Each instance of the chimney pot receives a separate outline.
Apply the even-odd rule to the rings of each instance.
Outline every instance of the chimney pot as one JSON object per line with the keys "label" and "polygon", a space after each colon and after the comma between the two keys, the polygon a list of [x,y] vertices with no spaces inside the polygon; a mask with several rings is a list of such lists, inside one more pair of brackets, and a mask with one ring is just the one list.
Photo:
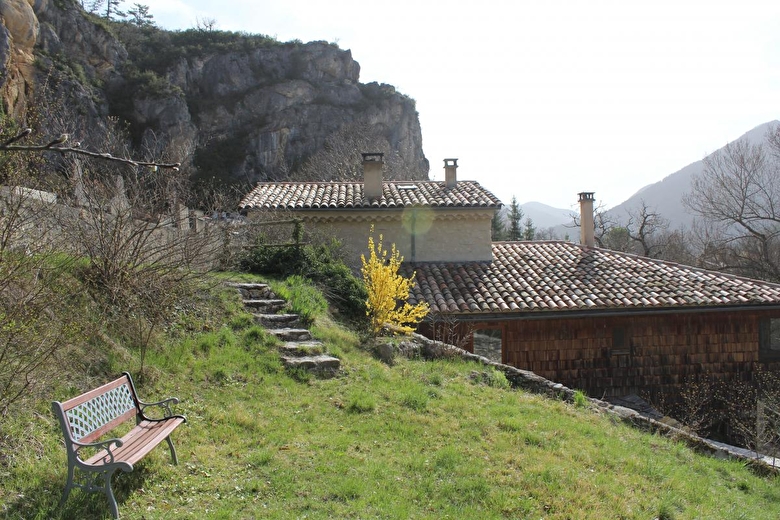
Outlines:
{"label": "chimney pot", "polygon": [[445,177],[445,186],[448,188],[454,188],[457,183],[457,158],[451,158],[447,159],[444,159]]}
{"label": "chimney pot", "polygon": [[590,248],[595,247],[595,234],[594,211],[594,200],[595,202],[594,192],[579,192],[580,211],[581,217],[580,221],[581,241],[581,245]]}
{"label": "chimney pot", "polygon": [[381,198],[382,194],[382,184],[383,180],[382,176],[383,158],[384,153],[362,153],[362,162],[364,177],[364,196],[368,199],[374,199]]}

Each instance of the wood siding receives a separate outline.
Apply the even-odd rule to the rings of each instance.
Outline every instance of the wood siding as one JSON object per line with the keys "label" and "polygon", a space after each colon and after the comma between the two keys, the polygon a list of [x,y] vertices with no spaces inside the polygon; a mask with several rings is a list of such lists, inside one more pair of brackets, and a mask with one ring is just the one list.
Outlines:
{"label": "wood siding", "polygon": [[[575,389],[582,389],[595,398],[635,394],[645,397],[675,400],[683,384],[699,380],[750,380],[755,369],[780,370],[780,362],[765,363],[759,357],[759,322],[761,318],[780,318],[779,312],[740,311],[631,316],[508,320],[504,321],[460,322],[457,327],[461,347],[473,352],[473,346],[468,339],[472,331],[479,328],[498,328],[502,330],[502,362],[537,374]],[[434,331],[429,325],[423,333],[436,339],[443,338],[442,330]]]}

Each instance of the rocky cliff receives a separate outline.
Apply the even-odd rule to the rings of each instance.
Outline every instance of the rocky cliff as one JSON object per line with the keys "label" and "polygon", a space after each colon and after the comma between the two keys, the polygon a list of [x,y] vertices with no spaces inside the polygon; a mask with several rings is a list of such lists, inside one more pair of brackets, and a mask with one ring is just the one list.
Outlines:
{"label": "rocky cliff", "polygon": [[[385,151],[392,178],[427,179],[428,163],[422,151],[422,137],[414,101],[388,85],[359,83],[360,67],[349,51],[325,42],[279,42],[266,36],[202,30],[170,31],[107,21],[84,12],[74,0],[0,0],[0,89],[4,111],[23,121],[37,104],[49,107],[37,113],[54,113],[59,124],[88,144],[95,128],[103,128],[111,115],[128,122],[136,153],[166,154],[191,166],[194,176],[247,181],[287,178],[301,172],[333,179],[335,174],[317,174],[318,169],[327,170],[325,162],[342,161],[332,152],[341,146],[348,154],[347,162],[358,163],[360,151]],[[347,164],[341,170],[354,171]],[[42,127],[52,122],[47,117]]]}

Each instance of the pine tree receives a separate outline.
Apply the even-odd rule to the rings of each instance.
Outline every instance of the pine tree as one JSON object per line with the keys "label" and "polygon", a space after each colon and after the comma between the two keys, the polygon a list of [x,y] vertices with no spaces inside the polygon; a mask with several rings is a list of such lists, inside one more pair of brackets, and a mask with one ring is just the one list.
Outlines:
{"label": "pine tree", "polygon": [[516,197],[513,196],[510,203],[510,207],[509,216],[510,226],[508,240],[513,241],[517,241],[521,240],[523,236],[522,231],[521,222],[524,214],[517,201]]}
{"label": "pine tree", "polygon": [[530,241],[534,241],[536,233],[536,229],[533,223],[533,220],[529,217],[524,220],[523,240]]}
{"label": "pine tree", "polygon": [[125,13],[119,10],[119,5],[125,0],[106,0],[105,11],[105,18],[109,20],[120,18],[124,18],[126,16]]}
{"label": "pine tree", "polygon": [[132,8],[128,10],[127,14],[130,18],[128,22],[139,27],[150,27],[154,26],[153,16],[149,11],[149,6],[137,3],[135,3]]}
{"label": "pine tree", "polygon": [[493,216],[491,223],[491,241],[502,241],[506,239],[506,228],[505,223],[498,210]]}

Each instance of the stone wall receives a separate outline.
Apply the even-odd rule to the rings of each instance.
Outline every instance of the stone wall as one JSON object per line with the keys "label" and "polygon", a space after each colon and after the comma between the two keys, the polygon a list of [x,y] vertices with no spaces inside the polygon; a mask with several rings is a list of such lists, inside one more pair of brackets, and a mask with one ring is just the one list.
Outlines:
{"label": "stone wall", "polygon": [[161,260],[177,262],[193,268],[208,269],[218,265],[225,255],[231,255],[231,242],[236,242],[231,231],[220,224],[211,224],[201,212],[179,206],[177,214],[160,217],[156,221],[132,219],[128,208],[117,213],[115,208],[74,207],[57,202],[56,194],[20,187],[0,186],[0,236],[3,250],[18,250],[30,252],[40,252],[45,250],[68,251],[78,254],[82,253],[89,242],[94,246],[98,244],[97,233],[122,232],[126,234],[124,247],[136,246],[142,247],[143,251],[134,249],[131,253],[149,263]]}

